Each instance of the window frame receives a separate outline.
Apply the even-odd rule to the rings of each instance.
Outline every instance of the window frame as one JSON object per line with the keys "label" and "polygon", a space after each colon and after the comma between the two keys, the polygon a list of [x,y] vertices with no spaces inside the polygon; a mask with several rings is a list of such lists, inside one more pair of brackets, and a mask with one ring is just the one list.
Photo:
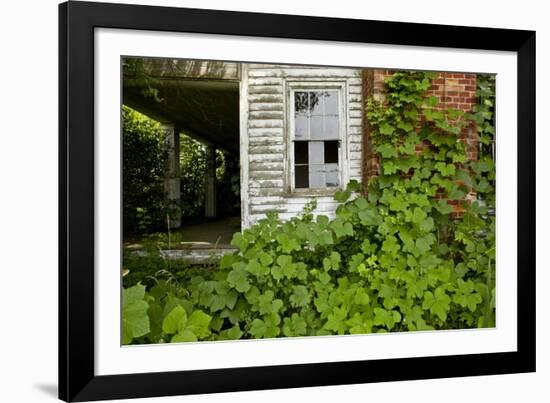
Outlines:
{"label": "window frame", "polygon": [[[293,80],[285,80],[285,100],[287,104],[286,111],[287,114],[286,123],[285,137],[287,145],[286,149],[287,153],[285,166],[286,170],[285,180],[286,184],[286,188],[290,195],[305,196],[330,196],[344,188],[343,184],[347,183],[348,179],[348,165],[347,161],[348,155],[348,112],[347,80],[331,80],[331,81],[309,78],[305,79]],[[296,188],[295,183],[294,145],[296,140],[295,137],[295,114],[294,93],[304,91],[336,91],[338,95],[338,104],[339,131],[337,141],[339,142],[338,153],[338,173],[339,185],[333,187],[311,188]]]}

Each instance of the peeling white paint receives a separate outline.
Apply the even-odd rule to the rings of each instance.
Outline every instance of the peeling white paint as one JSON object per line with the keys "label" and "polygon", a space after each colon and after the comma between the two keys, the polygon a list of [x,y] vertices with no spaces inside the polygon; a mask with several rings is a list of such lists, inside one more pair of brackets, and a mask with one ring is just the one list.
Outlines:
{"label": "peeling white paint", "polygon": [[241,148],[246,143],[246,150],[241,150],[241,162],[246,162],[248,181],[242,184],[242,191],[246,193],[242,198],[247,207],[243,209],[243,229],[265,217],[266,212],[278,212],[281,219],[288,219],[302,212],[305,204],[315,199],[318,205],[313,214],[323,214],[333,218],[338,203],[334,201],[330,190],[327,194],[301,189],[292,192],[289,182],[292,169],[289,163],[289,137],[288,84],[304,83],[319,87],[326,83],[339,83],[343,91],[343,152],[341,160],[344,181],[352,179],[361,181],[362,147],[362,82],[360,69],[351,69],[276,65],[266,64],[248,64],[246,77],[247,81],[246,104],[246,111],[241,110],[241,115],[248,123],[241,125],[241,138],[246,137],[245,141],[241,140]]}

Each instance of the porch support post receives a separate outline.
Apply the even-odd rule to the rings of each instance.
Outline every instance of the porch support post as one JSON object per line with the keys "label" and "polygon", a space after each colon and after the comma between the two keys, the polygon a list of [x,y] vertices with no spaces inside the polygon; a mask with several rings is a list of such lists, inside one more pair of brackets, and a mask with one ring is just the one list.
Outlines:
{"label": "porch support post", "polygon": [[214,146],[208,145],[206,147],[206,157],[205,192],[205,217],[216,217],[217,213],[216,198],[216,190],[217,186],[216,179],[216,150]]}
{"label": "porch support post", "polygon": [[181,196],[180,189],[180,171],[179,167],[180,161],[179,131],[173,123],[162,124],[162,128],[164,135],[164,141],[166,152],[166,160],[164,186],[166,200],[168,209],[169,223],[170,228],[181,228],[181,215],[180,200]]}

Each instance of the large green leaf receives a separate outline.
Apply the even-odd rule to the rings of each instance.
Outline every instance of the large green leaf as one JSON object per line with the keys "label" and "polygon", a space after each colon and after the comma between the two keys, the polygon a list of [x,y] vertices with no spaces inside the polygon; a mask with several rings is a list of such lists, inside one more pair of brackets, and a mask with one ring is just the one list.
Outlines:
{"label": "large green leaf", "polygon": [[185,328],[188,318],[185,309],[181,305],[177,305],[179,306],[174,307],[170,313],[166,316],[163,322],[162,328],[164,332],[168,334],[172,334],[177,333]]}
{"label": "large green leaf", "polygon": [[450,307],[451,298],[447,295],[445,291],[442,287],[438,287],[433,294],[431,291],[426,291],[424,294],[424,300],[422,306],[423,309],[429,309],[432,314],[436,315],[443,321],[445,321],[447,317],[447,312],[449,311]]}
{"label": "large green leaf", "polygon": [[374,310],[374,325],[381,326],[385,326],[390,331],[395,325],[395,324],[401,320],[401,316],[399,312],[395,310],[388,310],[381,308],[376,307]]}
{"label": "large green leaf", "polygon": [[227,279],[228,283],[240,293],[245,293],[250,289],[251,285],[248,279],[248,275],[246,269],[241,265],[233,264],[233,270],[228,274]]}
{"label": "large green leaf", "polygon": [[132,339],[146,335],[150,330],[150,324],[147,312],[149,306],[147,302],[138,300],[127,304],[123,307],[122,316],[122,329],[123,333],[122,340],[122,344],[129,344],[132,340]]}
{"label": "large green leaf", "polygon": [[290,318],[284,318],[282,330],[284,335],[288,337],[293,336],[302,336],[306,334],[307,328],[307,324],[305,320],[300,316],[296,313],[293,313]]}
{"label": "large green leaf", "polygon": [[198,341],[197,337],[191,330],[185,329],[176,334],[170,339],[171,343],[190,342],[194,342]]}
{"label": "large green leaf", "polygon": [[134,338],[144,336],[150,332],[150,320],[148,314],[149,304],[144,300],[145,294],[145,286],[138,284],[134,286],[123,290],[122,324],[122,344],[130,344]]}
{"label": "large green leaf", "polygon": [[250,273],[257,277],[265,276],[265,275],[269,274],[270,271],[268,267],[259,262],[255,259],[252,259],[248,264],[246,270]]}
{"label": "large green leaf", "polygon": [[267,328],[267,327],[264,321],[260,319],[254,319],[249,330],[250,334],[256,338],[262,338],[266,334]]}
{"label": "large green leaf", "polygon": [[302,285],[298,285],[293,287],[293,291],[289,299],[291,303],[294,307],[303,307],[307,305],[309,303],[310,295],[307,288]]}
{"label": "large green leaf", "polygon": [[210,334],[209,326],[212,319],[212,317],[200,310],[196,310],[188,317],[185,329],[190,331],[199,338],[204,338],[209,336]]}

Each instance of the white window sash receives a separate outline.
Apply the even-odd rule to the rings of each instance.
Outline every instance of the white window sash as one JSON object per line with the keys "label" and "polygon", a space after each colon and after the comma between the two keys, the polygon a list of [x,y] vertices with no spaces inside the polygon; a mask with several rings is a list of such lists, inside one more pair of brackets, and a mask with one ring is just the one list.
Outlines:
{"label": "white window sash", "polygon": [[[287,106],[286,110],[287,114],[286,125],[287,131],[286,135],[287,143],[287,156],[286,160],[287,174],[285,178],[286,188],[292,193],[304,194],[333,195],[337,190],[342,190],[347,182],[347,174],[349,163],[347,159],[347,138],[348,124],[347,79],[335,81],[303,80],[285,80],[285,90]],[[309,188],[296,188],[295,181],[294,146],[295,141],[303,141],[295,138],[295,110],[294,97],[296,92],[301,92],[304,91],[336,91],[338,95],[338,109],[339,131],[338,138],[334,140],[339,141],[338,154],[338,176],[339,186],[335,187]],[[317,141],[309,139],[304,141]]]}

